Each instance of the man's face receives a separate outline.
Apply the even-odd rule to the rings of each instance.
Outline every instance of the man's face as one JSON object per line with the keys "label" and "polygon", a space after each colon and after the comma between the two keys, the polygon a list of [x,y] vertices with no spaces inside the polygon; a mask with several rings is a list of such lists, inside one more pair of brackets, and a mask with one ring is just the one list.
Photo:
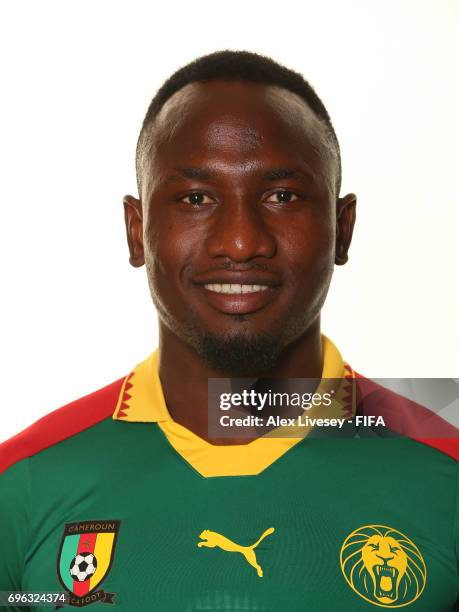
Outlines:
{"label": "man's face", "polygon": [[[300,98],[281,88],[250,83],[214,81],[205,84],[193,83],[176,93],[165,105],[156,119],[151,135],[151,150],[143,161],[141,205],[132,198],[125,199],[132,264],[141,265],[145,260],[151,293],[163,326],[194,348],[217,369],[232,373],[250,373],[246,369],[269,369],[287,346],[305,333],[318,318],[332,276],[337,238],[337,162],[325,128]],[[351,235],[343,238],[346,253]],[[138,226],[143,216],[142,239]]]}

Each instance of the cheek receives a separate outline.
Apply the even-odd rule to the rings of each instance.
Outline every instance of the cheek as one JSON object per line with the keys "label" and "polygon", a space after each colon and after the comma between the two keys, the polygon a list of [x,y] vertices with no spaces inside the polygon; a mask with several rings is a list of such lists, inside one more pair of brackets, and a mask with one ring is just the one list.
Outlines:
{"label": "cheek", "polygon": [[299,224],[284,235],[280,247],[283,251],[287,259],[291,262],[289,268],[299,277],[295,281],[304,283],[307,278],[310,283],[316,283],[328,276],[334,265],[335,229],[331,222],[311,224]]}
{"label": "cheek", "polygon": [[155,288],[164,291],[174,291],[184,271],[191,263],[194,255],[197,251],[198,240],[195,232],[183,227],[174,220],[164,217],[148,222],[144,232],[144,245],[146,265],[150,282],[154,284]]}

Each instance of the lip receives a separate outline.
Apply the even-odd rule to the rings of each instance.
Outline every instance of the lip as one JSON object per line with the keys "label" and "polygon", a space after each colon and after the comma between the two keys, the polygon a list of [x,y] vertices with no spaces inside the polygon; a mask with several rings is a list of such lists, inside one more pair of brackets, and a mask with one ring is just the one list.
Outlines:
{"label": "lip", "polygon": [[274,293],[278,291],[278,288],[269,287],[266,289],[250,293],[242,293],[232,294],[218,293],[210,290],[203,286],[200,287],[207,302],[216,309],[226,314],[249,314],[261,309],[270,303]]}
{"label": "lip", "polygon": [[223,271],[221,270],[205,274],[198,275],[193,278],[194,283],[201,286],[215,284],[264,285],[272,288],[280,286],[281,284],[280,280],[272,274],[266,273],[259,271]]}
{"label": "lip", "polygon": [[[205,301],[216,310],[224,314],[243,315],[253,313],[267,306],[279,291],[282,284],[277,277],[270,273],[255,270],[239,271],[219,270],[195,276],[193,282]],[[261,285],[265,289],[248,293],[221,293],[208,289],[205,285],[238,285]]]}
{"label": "lip", "polygon": [[[267,306],[272,300],[275,294],[279,291],[279,287],[275,287],[271,286],[261,290],[249,293],[220,293],[209,289],[202,285],[197,285],[198,289],[207,303],[215,309],[225,314],[242,315],[253,313]],[[256,285],[262,283],[252,283]]]}

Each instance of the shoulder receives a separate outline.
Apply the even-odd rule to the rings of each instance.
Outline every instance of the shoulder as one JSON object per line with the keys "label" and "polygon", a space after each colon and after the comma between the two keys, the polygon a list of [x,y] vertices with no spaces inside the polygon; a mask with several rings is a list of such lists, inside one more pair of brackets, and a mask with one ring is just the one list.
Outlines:
{"label": "shoulder", "polygon": [[396,434],[421,442],[454,459],[459,462],[459,429],[450,422],[441,416],[432,408],[417,402],[410,398],[385,387],[370,379],[357,374],[355,379],[357,400],[356,405],[356,414],[363,416],[382,416],[385,424],[385,428]]}
{"label": "shoulder", "polygon": [[125,378],[124,377],[88,395],[57,409],[43,417],[29,427],[8,440],[0,444],[0,475],[19,462],[36,454],[66,439],[92,427],[101,421],[112,416]]}

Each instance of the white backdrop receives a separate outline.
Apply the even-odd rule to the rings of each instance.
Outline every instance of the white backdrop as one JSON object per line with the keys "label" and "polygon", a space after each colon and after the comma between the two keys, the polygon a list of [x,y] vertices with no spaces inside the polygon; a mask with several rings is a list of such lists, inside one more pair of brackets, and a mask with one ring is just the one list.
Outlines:
{"label": "white backdrop", "polygon": [[69,0],[3,2],[0,9],[1,97],[1,266],[2,290],[0,323],[2,388],[0,440],[9,437],[40,416],[123,375],[155,347],[157,336],[156,316],[150,301],[144,269],[129,268],[121,201],[124,193],[136,193],[134,150],[140,124],[154,91],[172,71],[199,55],[223,48],[246,49],[264,53],[303,73],[317,89],[330,113],[343,149],[344,191],[355,191],[359,199],[358,219],[349,265],[337,269],[323,317],[323,328],[354,367],[368,376],[459,376],[457,237],[459,223],[458,164],[459,123],[458,112],[459,2],[452,0],[363,0],[281,1],[181,2]]}

